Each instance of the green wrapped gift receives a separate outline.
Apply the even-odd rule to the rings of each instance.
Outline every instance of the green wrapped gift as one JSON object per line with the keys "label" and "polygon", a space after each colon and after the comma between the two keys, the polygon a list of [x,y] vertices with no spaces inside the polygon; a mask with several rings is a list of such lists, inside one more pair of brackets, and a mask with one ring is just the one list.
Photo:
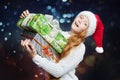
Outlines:
{"label": "green wrapped gift", "polygon": [[61,53],[67,43],[67,39],[61,34],[59,30],[58,30],[52,25],[50,23],[46,17],[44,16],[46,15],[40,14],[29,14],[26,18],[22,18],[17,22],[17,26],[23,30],[25,30],[35,32],[40,34],[53,48],[54,50],[55,48],[56,52]]}

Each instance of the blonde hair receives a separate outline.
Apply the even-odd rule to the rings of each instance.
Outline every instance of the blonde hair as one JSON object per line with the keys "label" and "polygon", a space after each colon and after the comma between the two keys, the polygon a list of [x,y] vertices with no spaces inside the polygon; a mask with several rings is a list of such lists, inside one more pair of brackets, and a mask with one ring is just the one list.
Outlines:
{"label": "blonde hair", "polygon": [[60,60],[67,56],[68,55],[69,55],[71,49],[77,46],[82,42],[83,42],[84,39],[87,32],[87,29],[86,29],[79,34],[73,35],[68,38],[68,42],[61,55],[60,54],[60,59],[58,60]]}
{"label": "blonde hair", "polygon": [[[58,59],[57,57],[56,59],[57,64],[60,60],[64,58],[68,55],[69,55],[71,49],[77,46],[82,42],[83,42],[84,39],[86,35],[87,31],[87,29],[86,29],[79,34],[73,35],[68,38],[68,41],[66,46]],[[50,77],[52,78],[49,80],[59,80],[59,78]]]}

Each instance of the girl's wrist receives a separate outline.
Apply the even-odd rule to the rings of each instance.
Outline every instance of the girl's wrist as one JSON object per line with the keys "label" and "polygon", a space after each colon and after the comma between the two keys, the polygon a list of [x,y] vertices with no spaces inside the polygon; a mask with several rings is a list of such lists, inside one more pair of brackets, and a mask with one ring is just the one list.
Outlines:
{"label": "girl's wrist", "polygon": [[34,58],[37,54],[34,54],[30,56],[32,57],[30,58]]}

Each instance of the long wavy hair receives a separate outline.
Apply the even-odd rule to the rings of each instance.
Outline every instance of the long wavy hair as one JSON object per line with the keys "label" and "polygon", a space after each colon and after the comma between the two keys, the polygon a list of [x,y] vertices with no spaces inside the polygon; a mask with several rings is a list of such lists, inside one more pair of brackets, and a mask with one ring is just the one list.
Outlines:
{"label": "long wavy hair", "polygon": [[[87,29],[85,29],[85,30],[80,33],[81,34],[72,35],[68,38],[68,42],[62,53],[59,58],[56,59],[56,62],[60,62],[59,61],[64,58],[68,55],[69,55],[71,49],[77,46],[82,42],[83,42],[84,39],[87,32]],[[54,78],[52,75],[51,79],[54,80],[59,80],[59,78]]]}
{"label": "long wavy hair", "polygon": [[69,55],[71,49],[77,46],[82,42],[83,42],[84,39],[87,32],[87,28],[79,34],[71,35],[68,39],[68,40],[67,44],[62,53],[60,56],[59,60],[63,59],[64,58],[68,55]]}

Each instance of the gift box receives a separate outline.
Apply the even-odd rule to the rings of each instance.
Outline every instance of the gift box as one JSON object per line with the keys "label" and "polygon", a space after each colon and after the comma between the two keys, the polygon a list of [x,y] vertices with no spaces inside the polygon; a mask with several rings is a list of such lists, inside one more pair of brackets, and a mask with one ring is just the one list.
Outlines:
{"label": "gift box", "polygon": [[56,52],[60,54],[61,52],[62,54],[62,51],[67,43],[67,39],[62,35],[60,31],[55,28],[54,25],[50,24],[49,20],[44,16],[46,15],[40,14],[29,14],[26,18],[22,18],[17,22],[17,26],[23,30],[29,31],[31,32],[35,32],[39,34],[40,36],[44,38],[44,40],[48,42],[53,48],[53,50],[54,48]]}

